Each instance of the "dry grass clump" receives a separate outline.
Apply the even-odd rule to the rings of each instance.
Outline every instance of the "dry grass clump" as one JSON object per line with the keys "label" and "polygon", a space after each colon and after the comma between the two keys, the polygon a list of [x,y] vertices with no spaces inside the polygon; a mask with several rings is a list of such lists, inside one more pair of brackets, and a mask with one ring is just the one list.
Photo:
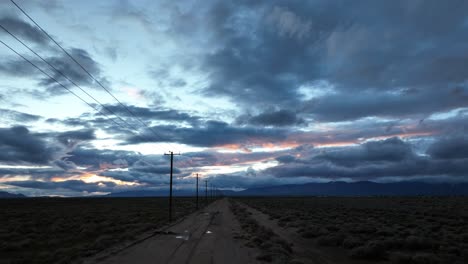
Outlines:
{"label": "dry grass clump", "polygon": [[376,241],[370,241],[364,245],[353,248],[349,253],[350,257],[358,259],[380,260],[385,260],[386,258],[387,253],[383,244]]}

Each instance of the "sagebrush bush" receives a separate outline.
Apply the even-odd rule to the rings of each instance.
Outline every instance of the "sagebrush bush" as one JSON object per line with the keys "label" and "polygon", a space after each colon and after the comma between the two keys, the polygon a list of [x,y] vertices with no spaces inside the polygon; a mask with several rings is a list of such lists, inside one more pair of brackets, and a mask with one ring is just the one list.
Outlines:
{"label": "sagebrush bush", "polygon": [[379,260],[383,260],[386,258],[386,254],[385,247],[380,243],[375,241],[371,241],[364,245],[355,248],[350,251],[350,256],[353,258],[360,259]]}

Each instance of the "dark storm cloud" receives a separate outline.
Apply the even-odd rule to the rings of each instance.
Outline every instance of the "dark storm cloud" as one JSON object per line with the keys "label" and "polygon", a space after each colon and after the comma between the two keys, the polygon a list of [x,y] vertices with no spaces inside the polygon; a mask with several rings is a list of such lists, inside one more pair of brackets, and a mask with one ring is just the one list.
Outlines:
{"label": "dark storm cloud", "polygon": [[[417,114],[424,116],[430,115],[431,113],[445,111],[460,107],[464,107],[468,105],[468,98],[455,93],[455,87],[448,87],[444,90],[424,90],[396,91],[392,93],[388,93],[372,91],[357,93],[342,93],[327,95],[305,102],[302,111],[312,113],[312,117],[317,121],[330,122],[353,120],[370,116],[375,116],[397,118],[410,117]],[[468,94],[468,88],[459,88],[462,94]],[[438,97],[438,101],[433,99]]]}
{"label": "dark storm cloud", "polygon": [[428,154],[432,156],[430,157],[441,159],[464,159],[462,158],[468,159],[468,138],[465,133],[462,134],[448,135],[443,137],[430,146],[428,150]]}
{"label": "dark storm cloud", "polygon": [[[0,109],[0,114],[2,117],[3,118],[11,119],[13,121],[22,123],[23,122],[32,122],[40,120],[42,118],[41,116],[25,113],[13,110],[5,109]],[[1,97],[0,100],[2,99]]]}
{"label": "dark storm cloud", "polygon": [[25,163],[40,164],[44,165],[49,164],[54,165],[50,162],[59,161],[67,152],[72,150],[79,142],[95,139],[94,130],[83,130],[48,133],[31,133],[28,128],[21,126],[16,126],[9,128],[0,128],[0,162],[11,164],[20,164]]}
{"label": "dark storm cloud", "polygon": [[[156,186],[169,184],[169,178],[170,168],[167,157],[160,155],[151,155],[147,156],[138,156],[138,160],[128,165],[126,170],[107,170],[99,172],[99,175],[113,178],[113,179],[144,184],[147,186]],[[180,169],[180,165],[176,163],[173,169],[174,177],[185,177],[190,175],[184,172]]]}
{"label": "dark storm cloud", "polygon": [[[131,169],[135,171],[147,173],[164,174],[169,174],[170,172],[170,167],[166,165],[167,166],[144,166],[132,167]],[[175,174],[177,174],[181,172],[179,169],[175,168],[173,170],[174,175]]]}
{"label": "dark storm cloud", "polygon": [[393,162],[398,162],[409,159],[414,158],[414,154],[410,145],[395,137],[380,141],[372,141],[364,143],[356,147],[348,147],[330,151],[324,150],[324,153],[315,156],[314,159],[331,161],[333,163],[341,166],[352,167],[366,163]]}
{"label": "dark storm cloud", "polygon": [[55,153],[59,150],[57,148],[49,145],[47,141],[33,134],[24,126],[15,126],[17,127],[5,128],[0,128],[0,161],[8,163],[19,163],[26,162],[40,164],[46,163],[54,158]]}
{"label": "dark storm cloud", "polygon": [[[209,28],[215,31],[214,37],[221,46],[214,52],[209,54],[204,61],[204,66],[211,75],[211,84],[206,90],[206,94],[216,96],[222,95],[231,97],[235,102],[243,105],[250,104],[255,107],[265,108],[273,103],[282,106],[293,105],[298,102],[299,96],[297,89],[301,84],[319,77],[319,65],[313,62],[320,58],[310,50],[311,44],[321,37],[316,32],[335,27],[335,22],[330,23],[323,23],[315,16],[316,21],[309,21],[313,16],[299,10],[311,10],[311,14],[316,9],[310,8],[305,1],[303,5],[290,3],[287,8],[275,7],[273,2],[268,5],[254,5],[250,6],[226,1],[217,3],[208,13]],[[282,18],[288,20],[293,24],[289,27],[282,27],[289,22],[281,23]],[[308,28],[312,23],[315,28],[309,32]]]}
{"label": "dark storm cloud", "polygon": [[134,152],[129,151],[125,151],[104,149],[101,150],[97,149],[93,149],[87,148],[79,147],[68,153],[68,160],[80,166],[88,167],[91,169],[98,169],[102,166],[119,167],[126,167],[132,164],[141,158],[139,154]]}
{"label": "dark storm cloud", "polygon": [[72,117],[63,119],[51,118],[44,120],[48,123],[53,124],[62,124],[68,127],[84,127],[89,129],[94,128],[100,128],[109,132],[115,135],[122,134],[126,135],[130,133],[128,129],[126,124],[116,117],[95,117],[93,113],[85,113],[78,117]]}
{"label": "dark storm cloud", "polygon": [[278,162],[283,163],[290,163],[296,161],[296,158],[294,156],[290,155],[281,155],[283,156],[279,156],[275,158]]}
{"label": "dark storm cloud", "polygon": [[156,137],[148,133],[146,137],[130,137],[127,141],[128,144],[134,144],[151,141],[155,142],[162,141],[176,142],[196,146],[204,146],[209,147],[220,146],[230,144],[247,144],[257,142],[264,142],[281,140],[286,138],[286,131],[278,129],[253,128],[249,127],[235,127],[223,122],[215,121],[207,121],[203,127],[192,127],[188,128],[184,127],[166,126],[161,126],[153,127],[153,129],[159,133],[159,137]]}
{"label": "dark storm cloud", "polygon": [[[278,177],[304,177],[328,179],[330,180],[344,178],[355,180],[374,180],[399,177],[403,178],[420,177],[438,177],[453,176],[461,178],[466,177],[466,171],[468,168],[468,159],[464,156],[460,155],[455,157],[443,159],[434,156],[418,155],[414,152],[414,146],[408,142],[403,141],[397,138],[392,138],[384,140],[368,142],[355,146],[325,149],[321,150],[312,155],[306,153],[303,158],[287,159],[278,166],[266,169],[263,174]],[[433,146],[437,147],[439,143],[435,143]]]}
{"label": "dark storm cloud", "polygon": [[[227,96],[234,102],[248,109],[264,111],[273,104],[302,114],[307,113],[320,120],[328,121],[351,120],[369,116],[400,117],[418,114],[424,115],[468,105],[467,99],[466,74],[468,68],[467,51],[468,31],[466,10],[468,5],[467,1],[458,0],[447,3],[438,1],[413,2],[403,1],[356,1],[352,3],[341,1],[302,2],[298,1],[239,2],[223,1],[216,2],[208,8],[201,9],[204,19],[191,21],[205,28],[216,44],[202,61],[202,70],[210,74],[210,83],[204,90],[205,94],[213,96]],[[336,91],[336,95],[326,95],[313,103],[314,107],[310,107],[311,102],[305,101],[298,89],[318,81],[327,81]],[[184,18],[186,14],[181,14],[180,19]],[[432,100],[435,96],[440,100]]]}
{"label": "dark storm cloud", "polygon": [[57,136],[57,138],[63,145],[68,146],[73,146],[77,143],[81,141],[86,141],[96,139],[94,132],[96,132],[92,129],[85,129],[83,130],[70,131],[59,133]]}
{"label": "dark storm cloud", "polygon": [[105,171],[100,173],[99,175],[114,178],[112,179],[143,184],[148,187],[149,186],[159,186],[163,185],[167,186],[170,180],[169,175],[165,173],[163,174],[159,174],[152,172],[144,172],[132,170],[127,171]]}
{"label": "dark storm cloud", "polygon": [[0,66],[0,73],[6,74],[7,75],[19,77],[22,76],[33,75],[35,76],[41,74],[40,72],[35,69],[32,65],[22,59],[18,60],[16,58],[13,60],[9,60],[5,59],[5,60]]}
{"label": "dark storm cloud", "polygon": [[[49,95],[63,94],[67,92],[51,79],[40,72],[27,62],[20,58],[6,60],[0,67],[0,72],[13,76],[36,76],[39,80],[38,84],[46,89]],[[98,84],[65,54],[61,52],[57,55],[41,56],[62,73],[79,85],[84,85],[94,87]],[[50,41],[39,29],[15,17],[4,17],[0,19],[0,24],[21,40],[28,40],[47,48]],[[71,47],[67,50],[80,64],[98,80],[102,83],[108,84],[107,80],[101,76],[101,70],[99,65],[86,50]],[[71,85],[61,74],[53,70],[51,76],[66,86]],[[49,66],[44,64],[38,57],[27,58],[36,65],[44,69],[49,69]],[[7,34],[2,30],[0,30],[1,34]]]}
{"label": "dark storm cloud", "polygon": [[158,121],[162,120],[167,121],[177,121],[181,122],[183,121],[195,124],[199,121],[199,117],[184,113],[174,109],[153,109],[151,108],[128,105],[125,107],[121,105],[105,105],[105,109],[107,109],[102,111],[108,113],[106,110],[109,110],[114,113],[120,116],[131,117],[137,116],[146,120],[153,121]]}
{"label": "dark storm cloud", "polygon": [[68,118],[61,120],[62,119],[53,118],[49,118],[45,120],[48,123],[53,124],[57,123],[61,123],[67,126],[84,126],[86,127],[90,125],[90,123],[89,121],[82,118]]}
{"label": "dark storm cloud", "polygon": [[462,178],[466,176],[466,170],[468,169],[467,160],[454,160],[450,161],[432,160],[422,158],[400,162],[395,162],[384,164],[364,164],[354,168],[338,166],[332,163],[325,162],[307,165],[301,164],[287,165],[283,165],[268,169],[264,173],[277,177],[301,177],[322,178],[330,180],[345,178],[356,180],[378,180],[384,178],[398,178],[402,179],[414,177],[431,177],[456,176]]}
{"label": "dark storm cloud", "polygon": [[99,192],[97,191],[103,192],[107,192],[112,191],[116,184],[112,182],[104,182],[88,183],[78,180],[69,180],[65,181],[55,182],[33,181],[9,181],[4,183],[8,185],[26,188],[42,189],[49,190],[60,189],[64,189],[76,191]]}
{"label": "dark storm cloud", "polygon": [[19,175],[29,175],[33,177],[35,179],[48,180],[52,177],[59,175],[65,175],[67,174],[63,169],[55,167],[49,167],[43,168],[45,167],[31,168],[17,168],[11,167],[13,168],[0,168],[0,178],[7,179],[10,177],[13,177]]}
{"label": "dark storm cloud", "polygon": [[448,4],[437,1],[414,2],[400,1],[363,1],[351,7],[348,13],[353,19],[352,27],[345,30],[335,30],[326,41],[328,58],[326,77],[334,81],[345,89],[391,89],[401,87],[411,87],[431,89],[446,89],[448,84],[463,82],[466,78],[463,72],[468,65],[465,58],[466,47],[461,44],[467,40],[466,14],[463,10],[468,7],[468,3],[464,1],[452,1]]}
{"label": "dark storm cloud", "polygon": [[[74,87],[63,75],[65,75],[75,83],[83,88],[85,86],[97,89],[101,89],[96,82],[64,53],[60,53],[60,55],[50,56],[43,56],[43,58],[63,74],[61,74],[43,63],[39,58],[27,58],[33,63],[47,72],[56,80],[63,85],[71,88]],[[38,79],[38,85],[43,88],[48,95],[60,95],[68,92],[53,80],[39,71],[29,63],[20,58],[13,57],[0,65],[0,72],[6,75],[18,77],[31,76]],[[101,70],[100,66],[85,49],[74,48],[67,50],[76,60],[102,84],[106,87],[110,86],[108,80],[101,75]],[[45,95],[43,90],[41,93],[37,93],[36,97],[41,98]]]}
{"label": "dark storm cloud", "polygon": [[198,167],[209,166],[234,166],[242,164],[257,162],[262,162],[266,160],[271,159],[279,155],[283,155],[289,151],[282,151],[260,152],[241,152],[231,153],[212,151],[195,152],[189,153],[185,153],[184,156],[189,157],[190,160],[185,166],[192,168]]}
{"label": "dark storm cloud", "polygon": [[239,124],[247,124],[265,126],[288,126],[299,125],[304,124],[305,121],[301,118],[297,116],[297,114],[291,111],[285,110],[277,110],[279,111],[264,112],[257,115],[242,115],[237,118],[236,122]]}
{"label": "dark storm cloud", "polygon": [[[64,53],[60,53],[60,56],[52,56],[45,59],[63,74],[58,73],[54,69],[52,76],[61,83],[63,84],[72,86],[66,78],[62,74],[66,76],[80,86],[87,86],[96,89],[102,89],[96,81],[84,71]],[[79,48],[71,48],[67,52],[76,60],[92,75],[102,84],[107,88],[109,84],[108,80],[104,78],[101,74],[102,71],[99,64],[91,56],[86,50]],[[67,92],[53,80],[44,76],[40,76],[43,77],[39,84],[48,88],[48,92],[53,95],[55,93],[63,94]],[[39,64],[37,60],[35,64]]]}
{"label": "dark storm cloud", "polygon": [[[18,37],[41,45],[45,45],[49,43],[49,40],[40,29],[18,18],[14,17],[7,16],[0,18],[0,24],[4,27],[9,31]],[[2,29],[0,29],[0,34],[4,35],[8,34]]]}
{"label": "dark storm cloud", "polygon": [[77,168],[76,164],[68,160],[56,160],[51,163],[55,166],[63,170],[64,171],[73,171],[77,169]]}

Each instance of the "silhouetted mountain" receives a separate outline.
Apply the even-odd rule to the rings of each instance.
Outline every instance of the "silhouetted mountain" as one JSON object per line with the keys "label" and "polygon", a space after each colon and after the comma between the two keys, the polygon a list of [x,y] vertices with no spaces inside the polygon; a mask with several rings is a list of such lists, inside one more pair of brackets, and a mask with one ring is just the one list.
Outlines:
{"label": "silhouetted mountain", "polygon": [[412,182],[382,183],[378,183],[366,181],[352,183],[340,182],[318,183],[312,183],[296,185],[288,185],[272,186],[257,188],[251,188],[243,191],[231,193],[226,195],[233,196],[412,196],[421,195],[436,196],[459,195],[468,195],[468,183],[462,183],[455,184],[447,183],[434,183]]}
{"label": "silhouetted mountain", "polygon": [[[114,193],[112,193],[105,196],[109,197],[165,197],[169,196],[169,191],[168,189],[164,189],[162,190],[147,190],[129,191]],[[193,190],[173,190],[173,196],[195,196],[195,191]]]}
{"label": "silhouetted mountain", "polygon": [[25,198],[28,197],[22,194],[16,194],[0,191],[0,198]]}
{"label": "silhouetted mountain", "polygon": [[239,193],[239,191],[225,190],[220,190],[221,194],[225,196],[237,196],[235,195]]}
{"label": "silhouetted mountain", "polygon": [[[271,186],[247,189],[243,191],[235,191],[225,190],[221,191],[224,196],[415,196],[419,195],[438,196],[461,195],[468,195],[468,183],[460,183],[456,184],[446,183],[401,182],[393,183],[378,183],[366,181],[352,183],[342,182],[314,183]],[[148,190],[130,191],[108,194],[107,197],[167,197],[170,190],[164,189],[162,190]],[[173,196],[195,196],[195,190],[173,190]],[[203,198],[205,194],[203,190],[198,194]]]}

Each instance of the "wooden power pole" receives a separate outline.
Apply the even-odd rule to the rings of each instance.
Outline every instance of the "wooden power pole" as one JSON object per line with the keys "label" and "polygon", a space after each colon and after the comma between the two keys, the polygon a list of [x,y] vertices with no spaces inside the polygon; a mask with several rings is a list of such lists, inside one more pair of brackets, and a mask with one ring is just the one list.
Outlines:
{"label": "wooden power pole", "polygon": [[199,184],[199,175],[200,174],[196,173],[196,207],[197,211],[199,208],[199,200],[198,198],[199,194],[198,190]]}
{"label": "wooden power pole", "polygon": [[169,202],[169,221],[172,222],[172,194],[173,176],[173,156],[176,155],[181,155],[179,154],[174,154],[171,150],[170,152],[166,154],[166,153],[163,155],[169,155],[170,157],[170,185]]}

